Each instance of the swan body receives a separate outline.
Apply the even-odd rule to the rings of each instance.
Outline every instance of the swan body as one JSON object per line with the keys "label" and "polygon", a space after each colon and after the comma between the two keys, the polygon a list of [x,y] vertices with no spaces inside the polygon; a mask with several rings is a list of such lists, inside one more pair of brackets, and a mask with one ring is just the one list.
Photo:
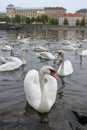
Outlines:
{"label": "swan body", "polygon": [[77,48],[75,46],[71,45],[66,45],[68,46],[63,46],[63,49],[66,50],[77,50]]}
{"label": "swan body", "polygon": [[[40,52],[38,55],[38,57],[42,59],[53,60],[58,58],[58,56],[56,55],[51,54],[53,53],[47,52]],[[56,54],[56,53],[55,52],[55,54]]]}
{"label": "swan body", "polygon": [[30,37],[26,38],[23,38],[19,35],[17,38],[18,42],[21,43],[27,44],[30,43]]}
{"label": "swan body", "polygon": [[46,48],[42,46],[35,46],[34,49],[34,51],[38,52],[47,51],[49,50],[48,47]]}
{"label": "swan body", "polygon": [[17,69],[24,64],[26,64],[26,62],[23,57],[22,53],[25,51],[26,51],[26,49],[22,49],[21,54],[21,59],[20,59],[16,57],[11,56],[9,57],[1,57],[3,62],[5,63],[1,65],[0,66],[0,72],[7,71],[9,71]]}
{"label": "swan body", "polygon": [[[0,72],[3,72],[3,71],[11,71],[11,70],[14,70],[18,68],[22,65],[22,61],[15,57],[11,57],[11,60],[9,59],[10,61],[6,62],[5,64],[3,64],[0,66]],[[12,59],[13,58],[13,61],[11,61]],[[9,57],[10,58],[10,57]]]}
{"label": "swan body", "polygon": [[49,66],[44,66],[44,68],[43,66],[39,72],[36,70],[30,70],[25,77],[24,82],[24,90],[25,92],[26,98],[31,107],[32,107],[37,111],[41,113],[44,113],[49,112],[54,103],[55,103],[57,91],[57,82],[55,72],[53,68]]}
{"label": "swan body", "polygon": [[82,56],[87,56],[87,50],[84,50],[80,51],[79,55]]}
{"label": "swan body", "polygon": [[9,44],[11,45],[5,45],[7,44],[3,43],[1,45],[1,50],[5,50],[9,51],[13,50],[14,44],[12,43]]}
{"label": "swan body", "polygon": [[64,45],[70,45],[71,43],[71,41],[67,40],[63,40],[62,43]]}
{"label": "swan body", "polygon": [[62,59],[62,61],[58,69],[58,75],[61,76],[65,76],[69,75],[73,73],[73,68],[71,62],[68,60],[64,60],[64,52],[62,51],[60,55],[61,55]]}

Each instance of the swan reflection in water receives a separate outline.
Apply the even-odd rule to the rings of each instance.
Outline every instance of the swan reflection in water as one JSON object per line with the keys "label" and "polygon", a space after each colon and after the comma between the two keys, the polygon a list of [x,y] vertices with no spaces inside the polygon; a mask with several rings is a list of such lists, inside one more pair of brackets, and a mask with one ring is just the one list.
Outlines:
{"label": "swan reflection in water", "polygon": [[60,87],[61,88],[59,88],[57,93],[59,98],[62,98],[64,96],[63,93],[63,89],[65,88],[65,84],[64,77],[59,77],[61,82]]}

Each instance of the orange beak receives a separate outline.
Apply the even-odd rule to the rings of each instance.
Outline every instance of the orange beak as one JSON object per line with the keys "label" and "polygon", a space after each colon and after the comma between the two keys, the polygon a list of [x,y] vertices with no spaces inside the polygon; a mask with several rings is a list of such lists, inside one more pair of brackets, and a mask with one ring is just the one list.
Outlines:
{"label": "orange beak", "polygon": [[51,75],[55,78],[57,79],[57,77],[56,73],[52,72]]}

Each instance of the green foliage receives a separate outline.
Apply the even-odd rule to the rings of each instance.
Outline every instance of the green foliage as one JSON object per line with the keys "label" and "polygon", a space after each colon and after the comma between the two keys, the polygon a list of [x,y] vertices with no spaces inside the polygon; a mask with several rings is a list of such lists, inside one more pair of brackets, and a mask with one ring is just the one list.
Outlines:
{"label": "green foliage", "polygon": [[52,18],[50,18],[46,15],[37,16],[36,18],[32,17],[32,18],[27,17],[18,15],[14,15],[16,16],[13,18],[6,17],[5,20],[7,23],[21,23],[32,24],[33,22],[45,24],[48,23],[50,24],[54,24],[58,25],[59,23],[60,22],[56,19]]}
{"label": "green foliage", "polygon": [[63,22],[64,25],[69,25],[68,19],[66,17]]}
{"label": "green foliage", "polygon": [[86,22],[85,24],[85,19],[84,17],[81,21],[80,25],[83,26],[85,26]]}
{"label": "green foliage", "polygon": [[30,18],[28,16],[25,20],[25,23],[30,24],[31,22]]}
{"label": "green foliage", "polygon": [[31,23],[35,22],[35,18],[33,17],[29,20],[31,20]]}
{"label": "green foliage", "polygon": [[48,20],[48,16],[46,15],[42,15],[40,16],[41,18],[41,22],[46,23],[47,23]]}
{"label": "green foliage", "polygon": [[37,24],[39,22],[43,23],[47,23],[48,21],[48,16],[46,15],[40,15],[42,16],[37,16],[36,19]]}
{"label": "green foliage", "polygon": [[80,20],[78,18],[76,21],[76,26],[80,25]]}
{"label": "green foliage", "polygon": [[49,24],[54,24],[58,25],[59,24],[58,20],[53,18],[49,18],[48,21]]}
{"label": "green foliage", "polygon": [[13,21],[16,23],[21,23],[21,16],[19,15],[15,15],[15,17]]}
{"label": "green foliage", "polygon": [[39,23],[37,22],[41,22],[41,17],[39,16],[36,17],[36,22]]}
{"label": "green foliage", "polygon": [[7,15],[5,18],[6,23],[11,23],[11,17],[10,19]]}

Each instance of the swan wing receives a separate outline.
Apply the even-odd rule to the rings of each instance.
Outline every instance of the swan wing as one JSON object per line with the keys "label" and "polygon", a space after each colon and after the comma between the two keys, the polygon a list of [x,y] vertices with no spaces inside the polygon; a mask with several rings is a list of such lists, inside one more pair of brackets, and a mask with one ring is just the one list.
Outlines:
{"label": "swan wing", "polygon": [[0,67],[0,71],[9,71],[14,70],[18,68],[22,65],[22,61],[19,59],[15,57],[7,57],[6,59],[5,57],[6,63],[2,64]]}
{"label": "swan wing", "polygon": [[13,50],[13,47],[8,45],[3,45],[5,46],[1,46],[1,50]]}
{"label": "swan wing", "polygon": [[87,50],[83,50],[80,54],[80,55],[85,56],[87,56]]}
{"label": "swan wing", "polygon": [[25,77],[24,82],[24,90],[26,97],[26,98],[28,102],[33,108],[37,109],[40,103],[41,98],[41,94],[39,80],[39,76],[37,71],[35,70],[30,70]]}
{"label": "swan wing", "polygon": [[1,59],[3,63],[10,62],[10,61],[13,62],[14,61],[12,57],[6,57],[0,56]]}
{"label": "swan wing", "polygon": [[2,72],[3,71],[9,71],[13,70],[17,68],[17,64],[14,62],[8,62],[4,64],[3,63],[0,67],[0,71]]}
{"label": "swan wing", "polygon": [[41,52],[40,55],[41,58],[46,59],[55,59],[55,56],[53,55],[49,52]]}

